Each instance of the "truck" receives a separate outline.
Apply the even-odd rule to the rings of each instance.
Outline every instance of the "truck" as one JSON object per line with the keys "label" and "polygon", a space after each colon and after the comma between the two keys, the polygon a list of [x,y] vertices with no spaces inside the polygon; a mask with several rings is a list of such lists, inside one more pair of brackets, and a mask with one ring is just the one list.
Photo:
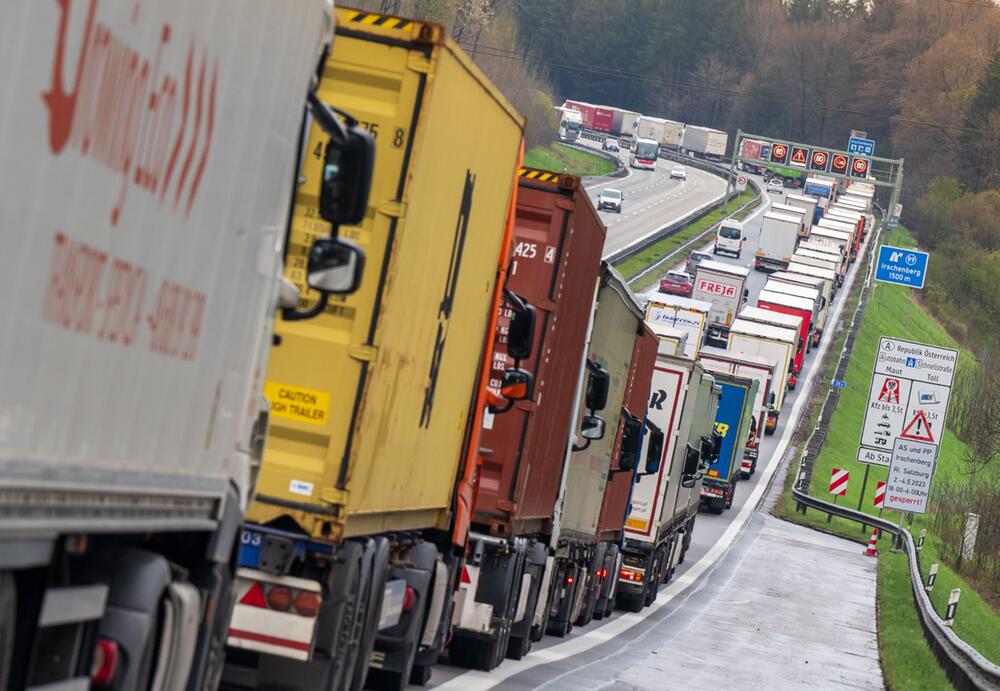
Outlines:
{"label": "truck", "polygon": [[627,139],[634,140],[638,126],[638,121],[641,116],[640,113],[619,108],[614,108],[612,122],[611,133],[616,136]]}
{"label": "truck", "polygon": [[[712,431],[719,394],[712,376],[694,359],[661,354],[657,355],[652,374],[646,419],[650,427],[661,432],[661,436],[647,435],[646,454],[656,459],[655,470],[647,465],[648,474],[638,476],[632,489],[631,509],[624,523],[625,537],[622,563],[618,573],[617,603],[619,608],[635,612],[652,603],[662,582],[682,560],[691,540],[700,498],[700,480],[705,466],[712,458],[713,442]],[[655,333],[666,327],[652,324]]]}
{"label": "truck", "polygon": [[[493,333],[502,316],[508,332],[507,352],[530,358],[532,311],[503,285],[510,256],[515,193],[524,121],[439,25],[336,8],[336,40],[319,75],[318,96],[325,104],[346,109],[380,137],[370,198],[359,223],[340,232],[360,242],[375,270],[367,272],[358,291],[340,301],[316,304],[312,322],[282,318],[277,323],[263,390],[271,396],[271,417],[255,497],[246,512],[238,557],[237,599],[228,638],[226,673],[233,683],[288,688],[402,688],[411,680],[426,681],[450,634],[450,614],[466,551],[478,462],[478,435],[490,396]],[[315,233],[315,196],[301,189],[295,199],[288,253],[294,258]],[[500,387],[507,402],[523,398],[531,387],[530,374],[516,367],[504,372]],[[305,178],[326,176],[336,161],[322,163],[310,154],[323,150],[323,139],[313,128],[304,143],[310,163]],[[385,88],[370,88],[374,78]]]}
{"label": "truck", "polygon": [[763,357],[776,363],[775,376],[772,389],[775,394],[774,408],[769,412],[769,419],[773,421],[772,429],[776,429],[780,419],[780,414],[788,386],[788,382],[795,351],[795,342],[797,335],[794,330],[737,319],[731,327],[727,350]]}
{"label": "truck", "polygon": [[[581,378],[586,372],[584,353],[606,231],[578,178],[524,168],[520,171],[514,230],[514,247],[508,288],[536,306],[537,316],[536,355],[518,366],[533,375],[536,393],[503,415],[485,415],[478,486],[472,501],[474,510],[467,552],[472,555],[463,568],[449,653],[452,664],[486,670],[496,667],[507,655],[518,659],[530,650],[536,605],[548,600],[544,585],[551,581],[555,554],[553,513],[564,468]],[[501,327],[496,334],[496,352],[503,355],[506,335]],[[509,357],[494,359],[499,369],[507,369]],[[607,372],[591,366],[592,370],[606,380]],[[538,639],[545,630],[540,624],[534,638]],[[600,407],[594,404],[594,425]]]}
{"label": "truck", "polygon": [[710,344],[724,342],[729,327],[740,308],[748,300],[749,291],[746,287],[749,273],[747,269],[711,260],[703,260],[696,266],[692,299],[710,303],[712,307],[709,312],[707,340]]}
{"label": "truck", "polygon": [[706,336],[710,313],[713,307],[711,302],[667,295],[657,295],[646,304],[646,321],[651,324],[672,326],[687,333],[687,337],[683,345],[683,356],[694,359]]}
{"label": "truck", "polygon": [[[573,444],[566,470],[556,546],[556,568],[553,574],[554,587],[550,598],[548,631],[563,636],[573,624],[586,625],[591,619],[599,597],[605,585],[614,585],[614,572],[605,573],[606,564],[613,556],[616,564],[634,474],[638,469],[653,364],[657,354],[657,339],[643,321],[642,311],[625,282],[610,266],[606,266],[597,300],[593,332],[587,354],[588,360],[607,371],[609,384],[607,402],[609,430],[602,439],[584,439],[582,444]],[[606,596],[603,600],[606,614],[613,602]]]}
{"label": "truck", "polygon": [[816,238],[799,244],[797,252],[826,261],[831,264],[835,265],[835,270],[837,274],[837,287],[843,285],[849,262],[847,258],[843,256],[838,245],[828,240]]}
{"label": "truck", "polygon": [[836,190],[836,184],[835,180],[818,177],[807,177],[803,189],[804,194],[816,197],[820,208],[824,209],[835,200]]}
{"label": "truck", "polygon": [[763,289],[800,298],[805,298],[816,305],[816,315],[813,325],[813,345],[818,344],[821,339],[828,319],[830,303],[826,296],[827,284],[824,280],[818,277],[788,272],[777,272],[770,275]]}
{"label": "truck", "polygon": [[851,250],[853,246],[853,232],[846,232],[842,230],[836,230],[826,225],[822,225],[822,218],[820,223],[813,226],[810,232],[810,239],[813,240],[823,241],[835,245],[849,263],[854,261],[851,255]]}
{"label": "truck", "polygon": [[637,120],[637,136],[654,140],[661,146],[676,151],[681,147],[684,135],[685,127],[684,123],[643,115]]}
{"label": "truck", "polygon": [[745,138],[740,141],[740,156],[755,161],[759,161],[759,163],[747,161],[737,161],[737,168],[742,171],[763,175],[767,169],[771,145],[770,142]]}
{"label": "truck", "polygon": [[580,113],[582,118],[583,128],[587,130],[594,130],[594,121],[596,106],[588,103],[570,100],[566,100],[563,105],[563,108],[576,111]]}
{"label": "truck", "polygon": [[734,498],[736,482],[740,475],[747,440],[753,433],[753,414],[758,384],[756,380],[725,373],[714,373],[715,385],[721,388],[714,424],[714,432],[720,438],[719,451],[708,466],[702,481],[700,493],[701,505],[712,513],[721,514],[723,510],[731,508]]}
{"label": "truck", "polygon": [[771,213],[781,214],[800,218],[800,224],[797,233],[800,240],[808,238],[810,228],[812,224],[811,216],[807,215],[807,210],[798,206],[780,203],[771,203]]}
{"label": "truck", "polygon": [[762,295],[765,306],[745,306],[741,311],[738,317],[742,320],[777,326],[793,330],[796,335],[790,376],[788,382],[788,390],[794,390],[796,383],[796,376],[801,370],[803,360],[810,341],[810,333],[808,329],[811,319],[812,304],[808,304],[809,312],[805,315],[771,309],[773,305],[780,304],[782,294],[775,294],[765,289],[760,292],[758,299],[760,305]]}
{"label": "truck", "polygon": [[837,254],[816,251],[811,249],[800,246],[796,251],[792,258],[795,263],[802,264],[830,270],[835,272],[837,276],[837,280],[836,287],[842,285],[843,279],[842,269],[844,269],[846,262]]}
{"label": "truck", "polygon": [[760,442],[765,434],[772,434],[774,428],[768,426],[769,412],[773,407],[776,397],[772,389],[776,364],[773,360],[740,352],[734,352],[707,346],[699,352],[699,360],[708,372],[733,375],[757,381],[757,388],[753,406],[753,416],[740,469],[741,479],[748,479],[756,473]]}
{"label": "truck", "polygon": [[656,159],[658,159],[660,146],[658,142],[652,139],[643,137],[639,137],[636,141],[630,156],[629,164],[632,169],[655,170]]}
{"label": "truck", "polygon": [[592,124],[592,128],[598,132],[606,134],[611,134],[613,130],[614,109],[604,106],[594,105],[594,115]]}
{"label": "truck", "polygon": [[559,118],[558,135],[559,140],[565,142],[574,142],[579,139],[583,125],[583,118],[579,111],[563,107],[557,107],[556,110]]}
{"label": "truck", "polygon": [[799,229],[802,224],[802,216],[767,211],[763,216],[758,245],[754,262],[754,269],[758,271],[773,271],[786,269],[799,240]]}
{"label": "truck", "polygon": [[[335,233],[366,202],[373,144],[349,115],[336,116],[312,95],[313,77],[331,38],[332,17],[325,1],[255,7],[228,1],[211,8],[192,0],[166,3],[32,3],[6,7],[0,37],[11,66],[0,79],[2,185],[0,279],[5,320],[0,374],[4,432],[0,437],[0,683],[3,689],[215,688],[234,594],[234,553],[242,512],[252,494],[267,414],[259,373],[266,364],[300,148],[296,144],[307,112],[333,135],[327,151],[344,165],[323,184],[314,178],[298,187],[322,203],[314,239],[304,253],[313,285],[325,295],[349,292],[362,273],[363,253]],[[295,290],[283,289],[280,306],[294,309]]]}
{"label": "truck", "polygon": [[787,271],[788,274],[800,274],[806,276],[823,280],[824,284],[821,290],[821,295],[829,305],[836,293],[837,287],[837,275],[835,271],[828,269],[802,264],[793,260],[790,264]]}
{"label": "truck", "polygon": [[859,250],[861,238],[860,226],[857,222],[841,221],[832,218],[825,213],[816,226],[817,229],[824,229],[843,233],[848,237],[847,253],[851,261],[855,260]]}
{"label": "truck", "polygon": [[812,195],[788,193],[785,197],[785,204],[796,207],[805,211],[805,224],[807,228],[818,221],[821,210],[819,208],[817,198]]}
{"label": "truck", "polygon": [[724,161],[728,145],[728,134],[722,131],[711,128],[693,125],[687,125],[684,129],[683,139],[681,145],[682,151],[699,158],[716,161]]}

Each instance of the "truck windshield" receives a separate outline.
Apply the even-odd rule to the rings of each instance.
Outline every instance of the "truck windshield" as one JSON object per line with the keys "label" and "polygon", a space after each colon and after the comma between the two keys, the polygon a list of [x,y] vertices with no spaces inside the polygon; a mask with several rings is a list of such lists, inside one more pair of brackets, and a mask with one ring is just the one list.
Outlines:
{"label": "truck windshield", "polygon": [[646,142],[637,142],[635,150],[635,157],[639,159],[657,159],[659,152],[659,145],[654,143]]}
{"label": "truck windshield", "polygon": [[567,121],[563,123],[567,131],[572,132],[579,132],[581,129],[581,123],[577,122]]}

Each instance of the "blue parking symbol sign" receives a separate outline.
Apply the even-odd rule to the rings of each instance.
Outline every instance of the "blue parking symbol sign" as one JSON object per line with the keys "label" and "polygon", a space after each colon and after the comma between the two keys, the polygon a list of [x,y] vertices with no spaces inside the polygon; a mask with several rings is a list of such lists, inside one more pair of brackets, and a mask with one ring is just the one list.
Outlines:
{"label": "blue parking symbol sign", "polygon": [[912,249],[881,245],[879,249],[875,274],[876,281],[920,289],[924,287],[929,254]]}

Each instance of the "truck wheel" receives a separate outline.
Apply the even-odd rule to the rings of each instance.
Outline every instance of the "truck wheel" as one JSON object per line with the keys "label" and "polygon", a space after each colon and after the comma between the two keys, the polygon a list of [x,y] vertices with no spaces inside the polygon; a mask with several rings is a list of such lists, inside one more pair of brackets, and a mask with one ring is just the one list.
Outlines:
{"label": "truck wheel", "polygon": [[5,571],[0,573],[0,612],[5,613],[0,619],[0,689],[7,689],[8,679],[13,656],[14,634],[16,615],[17,595],[15,579],[12,573]]}

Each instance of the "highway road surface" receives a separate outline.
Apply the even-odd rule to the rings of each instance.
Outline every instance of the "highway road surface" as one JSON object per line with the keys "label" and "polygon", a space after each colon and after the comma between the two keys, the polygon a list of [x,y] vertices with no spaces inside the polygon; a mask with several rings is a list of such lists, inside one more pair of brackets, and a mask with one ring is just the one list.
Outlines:
{"label": "highway road surface", "polygon": [[[788,688],[812,683],[826,689],[848,684],[870,689],[882,687],[874,625],[874,563],[852,558],[862,551],[854,544],[834,538],[818,538],[812,530],[780,522],[761,513],[764,494],[782,484],[792,434],[814,386],[821,386],[816,365],[829,349],[834,338],[832,328],[806,358],[796,390],[787,394],[776,434],[762,439],[756,476],[738,483],[732,508],[720,515],[699,513],[687,558],[651,607],[637,613],[616,612],[612,617],[576,628],[564,639],[545,636],[522,661],[507,660],[490,674],[438,665],[428,686],[467,691],[491,689],[669,688],[722,688]],[[661,214],[656,201],[685,184],[668,181],[670,163],[663,160],[647,182],[637,177],[637,172],[614,185],[640,199],[644,212],[609,225],[609,244],[655,229],[668,214],[684,214],[680,201]],[[699,620],[692,612],[703,612],[721,622],[728,614],[741,619],[741,634],[726,635],[726,641],[760,657],[742,685],[738,674],[740,662],[733,658],[733,676],[721,679],[704,676],[704,684],[694,683],[702,666],[718,670],[721,651],[703,624],[679,636],[679,631]],[[806,613],[800,624],[811,633],[791,668],[784,654],[768,654],[767,646],[754,639],[757,627],[744,625],[746,617],[760,621],[760,629],[779,636],[770,627],[788,625],[796,611]],[[720,261],[749,267],[753,261],[763,213],[781,195],[765,192],[765,203],[744,221],[747,240],[741,258],[716,257]],[[843,664],[844,655],[864,660],[857,666],[866,682],[832,676],[810,676],[809,663]],[[851,316],[845,305],[846,285],[834,299],[829,324],[837,325]],[[844,574],[837,588],[827,580],[815,581],[803,564],[820,564],[831,574]],[[751,271],[749,304],[754,304],[767,275]],[[681,677],[667,676],[682,660],[686,670]],[[681,196],[689,209],[703,198]],[[790,567],[776,574],[774,565],[788,563]],[[848,276],[848,284],[860,268],[855,263]],[[694,175],[689,175],[688,190],[694,190]],[[774,581],[762,586],[760,579]]]}

